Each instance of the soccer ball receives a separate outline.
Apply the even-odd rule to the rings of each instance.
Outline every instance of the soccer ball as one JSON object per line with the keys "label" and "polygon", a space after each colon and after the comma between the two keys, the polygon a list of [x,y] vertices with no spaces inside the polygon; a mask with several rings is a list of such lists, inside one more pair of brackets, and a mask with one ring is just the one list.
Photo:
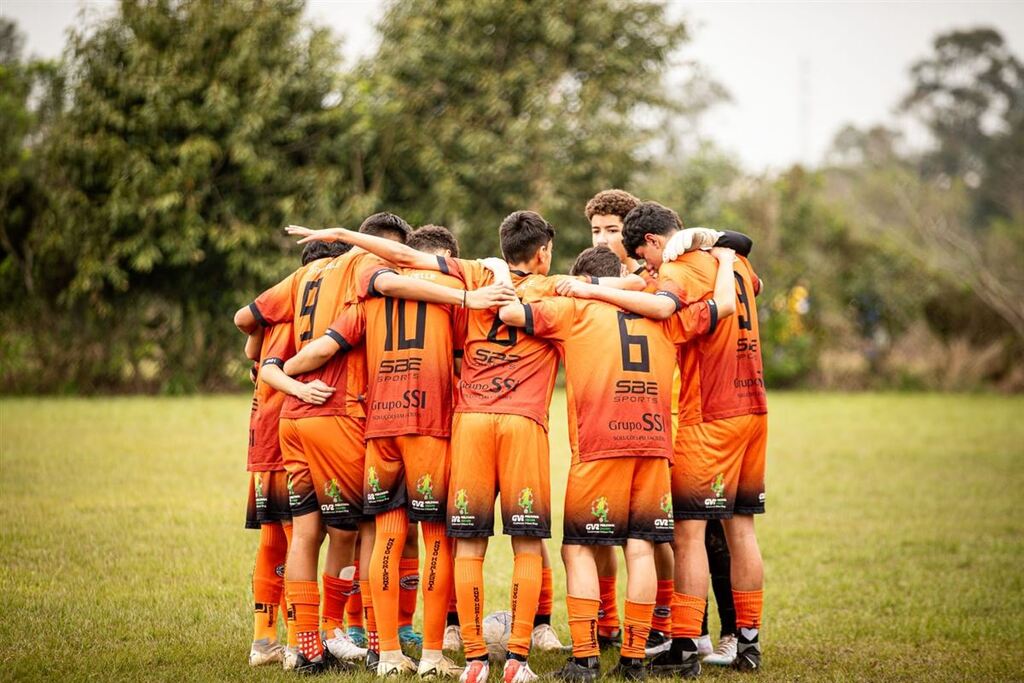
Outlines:
{"label": "soccer ball", "polygon": [[490,660],[498,662],[504,661],[512,626],[512,614],[508,610],[495,612],[485,617],[482,623],[483,636],[487,647]]}

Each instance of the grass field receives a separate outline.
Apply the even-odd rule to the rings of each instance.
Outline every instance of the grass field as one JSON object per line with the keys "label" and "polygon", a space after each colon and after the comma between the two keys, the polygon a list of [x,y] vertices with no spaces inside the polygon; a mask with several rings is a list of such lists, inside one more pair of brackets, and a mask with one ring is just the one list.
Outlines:
{"label": "grass field", "polygon": [[[1018,507],[1024,484],[1024,399],[985,396],[773,394],[771,404],[767,514],[758,525],[766,566],[765,667],[760,680],[1024,680],[1024,520]],[[5,616],[0,622],[0,680],[289,680],[280,670],[250,670],[246,663],[251,626],[249,581],[257,534],[243,530],[247,396],[245,397],[4,400],[0,403],[0,550]],[[511,569],[509,544],[498,538],[486,564],[488,612],[505,606]],[[553,405],[552,454],[556,508],[560,505],[568,461],[562,395]],[[556,567],[556,620],[564,637],[564,574]],[[706,671],[705,679],[737,679],[732,671]],[[536,661],[540,672],[554,668],[561,658],[549,657]]]}

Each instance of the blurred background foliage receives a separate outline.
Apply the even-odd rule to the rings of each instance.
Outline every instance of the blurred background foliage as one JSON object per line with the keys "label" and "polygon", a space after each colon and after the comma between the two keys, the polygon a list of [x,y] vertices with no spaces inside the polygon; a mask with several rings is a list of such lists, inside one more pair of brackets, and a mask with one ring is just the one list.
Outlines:
{"label": "blurred background foliage", "polygon": [[[909,90],[899,106],[906,120],[928,128],[931,146],[910,150],[900,129],[842,129],[823,165],[754,176],[696,133],[699,117],[729,96],[701,64],[681,61],[689,33],[659,2],[584,0],[561,3],[467,0],[391,2],[380,21],[378,51],[355,64],[343,64],[337,38],[304,20],[301,0],[250,3],[201,0],[123,0],[111,16],[85,23],[71,33],[61,61],[26,59],[17,26],[0,18],[0,379],[5,393],[183,392],[237,388],[246,374],[230,313],[296,265],[299,254],[277,228],[287,223],[353,226],[374,210],[393,210],[414,224],[443,223],[455,230],[468,257],[496,254],[498,223],[512,209],[540,210],[558,229],[556,265],[563,269],[590,240],[582,206],[598,190],[617,186],[676,208],[686,224],[743,230],[756,240],[753,262],[767,285],[759,301],[768,386],[1020,391],[1024,386],[1024,110],[1024,67],[995,30],[980,28],[938,35],[931,54],[909,67]],[[670,65],[689,75],[683,84],[666,82]]]}

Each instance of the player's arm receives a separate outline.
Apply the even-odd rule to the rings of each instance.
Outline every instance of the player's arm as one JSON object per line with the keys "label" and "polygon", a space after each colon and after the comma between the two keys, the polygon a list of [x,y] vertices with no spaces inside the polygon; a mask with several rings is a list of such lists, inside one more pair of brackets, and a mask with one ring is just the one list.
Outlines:
{"label": "player's arm", "polygon": [[598,278],[597,284],[603,286],[621,290],[632,291],[642,291],[646,288],[647,284],[642,276],[635,274],[628,274],[628,275],[616,277],[604,277]]}
{"label": "player's arm", "polygon": [[678,309],[678,299],[665,293],[653,294],[644,292],[615,289],[601,285],[585,283],[578,280],[567,279],[557,284],[556,289],[558,294],[575,298],[594,299],[607,302],[626,310],[649,318],[661,320],[672,316]]}
{"label": "player's arm", "polygon": [[440,270],[436,256],[419,251],[397,241],[342,228],[313,229],[295,225],[286,226],[286,232],[291,235],[300,236],[299,245],[312,241],[343,241],[363,249],[379,257],[400,267],[425,270]]}
{"label": "player's arm", "polygon": [[247,335],[251,335],[260,328],[260,323],[253,311],[251,305],[247,305],[237,310],[233,319],[236,326],[241,332]]}
{"label": "player's arm", "polygon": [[[458,306],[473,309],[484,309],[502,305],[516,300],[515,293],[510,284],[498,283],[473,290],[462,290],[402,275],[392,271],[382,270],[375,274],[370,285],[372,291],[382,296]],[[437,266],[436,257],[431,257]]]}
{"label": "player's arm", "polygon": [[245,344],[245,355],[249,360],[258,361],[259,359],[264,336],[262,327],[258,325],[256,330],[248,335]]}
{"label": "player's arm", "polygon": [[726,230],[721,232],[721,237],[716,241],[714,246],[732,249],[736,254],[744,257],[748,257],[753,247],[753,239],[743,233],[735,231]]}
{"label": "player's arm", "polygon": [[338,353],[346,353],[362,340],[365,330],[365,316],[363,306],[349,306],[342,313],[326,330],[324,334],[308,343],[283,365],[283,370],[286,375],[293,377],[320,368]]}
{"label": "player's arm", "polygon": [[575,304],[570,298],[548,297],[527,304],[517,303],[506,305],[499,310],[499,317],[506,325],[523,328],[527,334],[562,341],[566,339],[571,332],[573,324]]}
{"label": "player's arm", "polygon": [[527,327],[527,315],[526,308],[521,302],[517,301],[516,302],[508,304],[499,309],[499,317],[503,323],[510,326],[517,327]]}
{"label": "player's arm", "polygon": [[753,240],[743,233],[732,231],[719,231],[707,228],[697,227],[681,230],[676,233],[667,241],[662,255],[664,263],[676,260],[682,254],[699,249],[709,249],[715,246],[729,248],[743,256],[747,256],[753,248]]}
{"label": "player's arm", "polygon": [[736,258],[736,252],[732,249],[721,247],[715,247],[710,250],[711,255],[715,257],[718,262],[713,299],[716,306],[718,320],[722,320],[734,314],[736,310],[736,300],[734,270],[734,265]]}
{"label": "player's arm", "polygon": [[327,401],[335,391],[335,388],[318,379],[305,383],[294,379],[286,374],[279,363],[281,359],[268,359],[260,369],[260,378],[269,386],[280,392],[293,396],[306,403],[314,405],[321,405]]}

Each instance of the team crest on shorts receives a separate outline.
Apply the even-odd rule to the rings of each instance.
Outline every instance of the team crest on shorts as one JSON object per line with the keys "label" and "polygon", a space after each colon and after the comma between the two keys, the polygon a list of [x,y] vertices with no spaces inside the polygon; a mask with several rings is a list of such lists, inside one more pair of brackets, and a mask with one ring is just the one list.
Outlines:
{"label": "team crest on shorts", "polygon": [[323,490],[326,497],[330,498],[332,502],[320,506],[322,513],[347,513],[350,506],[344,502],[340,487],[336,479],[332,478],[324,484]]}
{"label": "team crest on shorts", "polygon": [[416,482],[416,492],[422,497],[419,499],[414,498],[411,502],[413,508],[419,511],[425,511],[434,512],[438,510],[440,504],[433,494],[433,483],[430,473],[421,476]]}
{"label": "team crest on shorts", "polygon": [[661,497],[659,507],[666,517],[662,518],[656,518],[654,521],[655,527],[659,529],[674,529],[673,509],[671,493],[666,493]]}
{"label": "team crest on shorts", "polygon": [[527,487],[520,490],[516,503],[521,509],[521,513],[513,514],[511,519],[513,524],[521,526],[530,526],[535,527],[540,525],[540,516],[533,512],[534,503],[535,501],[534,494],[531,488]]}
{"label": "team crest on shorts", "polygon": [[466,489],[460,489],[455,493],[454,503],[457,513],[451,517],[450,523],[453,527],[458,526],[472,526],[475,521],[475,515],[470,515],[468,511],[469,505],[469,499]]}
{"label": "team crest on shorts", "polygon": [[297,507],[300,502],[300,496],[295,492],[293,479],[291,474],[288,474],[286,483],[289,496],[289,503],[290,507]]}
{"label": "team crest on shorts", "polygon": [[711,509],[726,509],[726,499],[724,495],[725,486],[724,481],[724,475],[720,472],[712,483],[710,487],[713,497],[706,498],[704,501],[705,507]]}
{"label": "team crest on shorts", "polygon": [[592,501],[590,512],[594,517],[596,521],[586,524],[585,528],[587,533],[596,534],[614,534],[615,530],[615,524],[609,522],[610,507],[607,499],[604,495]]}
{"label": "team crest on shorts", "polygon": [[388,500],[390,493],[389,491],[382,491],[381,488],[379,477],[374,466],[370,466],[367,470],[367,483],[370,489],[366,494],[366,500],[368,504],[379,504]]}
{"label": "team crest on shorts", "polygon": [[265,510],[268,502],[264,490],[262,473],[256,472],[253,477],[255,504],[258,510]]}

